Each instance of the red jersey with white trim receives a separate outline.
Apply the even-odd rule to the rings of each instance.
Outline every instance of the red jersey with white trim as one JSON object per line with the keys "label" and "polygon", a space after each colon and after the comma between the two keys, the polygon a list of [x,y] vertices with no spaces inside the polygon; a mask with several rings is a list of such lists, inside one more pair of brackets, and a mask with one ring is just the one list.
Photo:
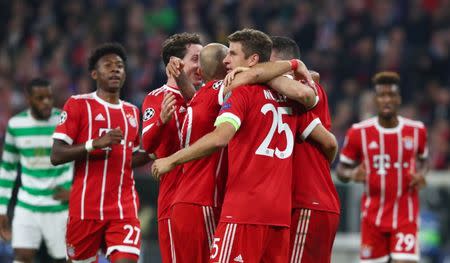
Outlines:
{"label": "red jersey with white trim", "polygon": [[246,85],[238,88],[233,91],[230,98],[223,105],[216,122],[216,126],[222,123],[227,122],[231,124],[238,130],[228,145],[228,156],[229,160],[228,175],[220,221],[225,222],[245,224],[258,224],[288,227],[290,222],[292,195],[292,159],[294,144],[294,138],[298,129],[304,139],[320,121],[311,113],[306,113],[303,118],[298,118],[297,111],[294,104],[281,95],[272,90],[266,86],[256,85]]}
{"label": "red jersey with white trim", "polygon": [[362,198],[361,206],[362,216],[371,223],[388,231],[416,221],[418,217],[419,202],[417,191],[408,189],[412,174],[416,173],[416,158],[426,158],[428,153],[426,129],[422,122],[411,120],[398,116],[399,124],[394,128],[384,128],[379,125],[377,117],[355,124],[349,129],[340,157],[340,162],[349,164],[362,163],[366,170],[366,176],[365,191]]}
{"label": "red jersey with white trim", "polygon": [[94,150],[87,154],[87,159],[75,161],[75,173],[70,197],[69,210],[69,216],[84,219],[113,219],[136,218],[139,204],[131,165],[132,153],[139,149],[139,111],[137,107],[121,100],[119,104],[111,104],[101,99],[94,93],[73,96],[67,100],[62,113],[60,123],[56,128],[53,138],[61,140],[71,145],[83,144],[90,139],[95,139],[112,129],[119,127],[123,131],[124,138],[121,143],[107,148]]}
{"label": "red jersey with white trim", "polygon": [[[179,150],[181,146],[181,129],[186,111],[186,105],[183,97],[178,89],[167,85],[162,86],[162,87],[152,91],[145,98],[142,106],[143,118],[142,143],[144,149],[149,153],[154,153],[158,159],[169,156]],[[178,178],[181,174],[182,166],[178,166],[170,172],[161,177],[159,186],[158,205],[158,220],[167,219],[170,215],[170,210],[178,183]],[[171,93],[175,96],[177,108],[169,122],[163,125],[160,118],[161,106],[165,93]]]}
{"label": "red jersey with white trim", "polygon": [[[331,177],[329,162],[318,146],[311,142],[304,142],[296,143],[294,150],[293,195],[293,208],[305,208],[336,213],[340,215],[340,206],[337,192]],[[328,105],[328,101],[327,96],[323,88],[317,83],[316,88],[319,98],[318,104],[310,111],[319,117],[323,126],[330,131],[331,128],[331,120]]]}
{"label": "red jersey with white trim", "polygon": [[[221,203],[223,198],[224,182],[226,174],[227,162],[227,152],[225,147],[219,151],[201,159],[192,161],[184,164],[183,168],[183,172],[180,177],[177,192],[174,199],[174,203],[191,203],[206,206],[218,207]],[[187,147],[208,133],[214,131],[214,123],[223,102],[223,89],[222,80],[215,80],[209,82],[199,89],[188,105],[187,113],[184,120],[182,131],[183,147]]]}

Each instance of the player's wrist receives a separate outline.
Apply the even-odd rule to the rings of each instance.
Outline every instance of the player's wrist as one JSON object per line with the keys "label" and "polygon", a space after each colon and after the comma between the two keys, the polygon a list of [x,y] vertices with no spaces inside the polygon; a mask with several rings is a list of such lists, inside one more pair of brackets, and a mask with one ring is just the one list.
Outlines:
{"label": "player's wrist", "polygon": [[298,68],[299,65],[299,61],[296,59],[291,59],[290,62],[291,70],[295,72]]}
{"label": "player's wrist", "polygon": [[94,145],[94,141],[95,140],[91,139],[87,141],[86,140],[85,146],[85,150],[88,152],[90,152],[94,150],[95,149]]}

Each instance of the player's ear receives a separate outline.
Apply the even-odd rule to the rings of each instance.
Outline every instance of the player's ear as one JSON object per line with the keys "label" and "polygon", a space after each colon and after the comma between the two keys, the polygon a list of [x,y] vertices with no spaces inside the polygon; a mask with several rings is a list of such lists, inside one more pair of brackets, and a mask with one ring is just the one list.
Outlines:
{"label": "player's ear", "polygon": [[97,80],[98,77],[97,70],[95,70],[95,69],[91,71],[91,75],[90,73],[92,79]]}
{"label": "player's ear", "polygon": [[259,62],[259,55],[255,53],[255,54],[250,55],[248,59],[248,63],[249,67],[251,67],[255,65]]}

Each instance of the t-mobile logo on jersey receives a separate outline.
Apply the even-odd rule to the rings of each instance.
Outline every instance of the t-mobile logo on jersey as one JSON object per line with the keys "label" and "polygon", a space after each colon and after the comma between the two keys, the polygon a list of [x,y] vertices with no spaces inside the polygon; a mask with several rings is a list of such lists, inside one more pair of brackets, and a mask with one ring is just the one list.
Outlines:
{"label": "t-mobile logo on jersey", "polygon": [[391,162],[390,164],[391,159],[390,155],[386,154],[383,154],[379,155],[374,155],[373,158],[373,167],[378,170],[377,173],[379,175],[386,175],[386,169],[389,169],[391,166]]}

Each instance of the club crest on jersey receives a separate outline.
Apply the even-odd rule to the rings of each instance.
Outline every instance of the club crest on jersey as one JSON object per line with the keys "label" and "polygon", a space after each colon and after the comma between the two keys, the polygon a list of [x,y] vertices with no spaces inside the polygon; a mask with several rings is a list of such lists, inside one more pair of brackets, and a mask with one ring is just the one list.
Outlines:
{"label": "club crest on jersey", "polygon": [[412,150],[414,145],[413,140],[413,138],[409,137],[405,137],[404,139],[403,137],[403,142],[405,149],[410,150]]}
{"label": "club crest on jersey", "polygon": [[129,122],[132,127],[137,127],[137,121],[135,117],[133,115],[129,114],[128,113],[127,118]]}
{"label": "club crest on jersey", "polygon": [[215,82],[212,87],[214,90],[218,90],[222,85],[223,84],[223,80],[218,80],[220,81]]}
{"label": "club crest on jersey", "polygon": [[65,123],[65,120],[66,122],[68,116],[66,111],[62,111],[61,115],[60,116],[59,124],[61,125],[61,124]]}
{"label": "club crest on jersey", "polygon": [[186,108],[182,106],[180,106],[179,111],[179,113],[183,113],[186,112]]}
{"label": "club crest on jersey", "polygon": [[68,256],[72,257],[75,256],[75,247],[73,245],[69,244],[67,244],[67,252]]}
{"label": "club crest on jersey", "polygon": [[143,120],[146,121],[150,119],[154,116],[155,112],[156,111],[152,108],[147,108],[144,112],[143,116]]}
{"label": "club crest on jersey", "polygon": [[362,245],[361,248],[361,254],[362,258],[366,258],[371,257],[372,253],[372,247],[368,245]]}

